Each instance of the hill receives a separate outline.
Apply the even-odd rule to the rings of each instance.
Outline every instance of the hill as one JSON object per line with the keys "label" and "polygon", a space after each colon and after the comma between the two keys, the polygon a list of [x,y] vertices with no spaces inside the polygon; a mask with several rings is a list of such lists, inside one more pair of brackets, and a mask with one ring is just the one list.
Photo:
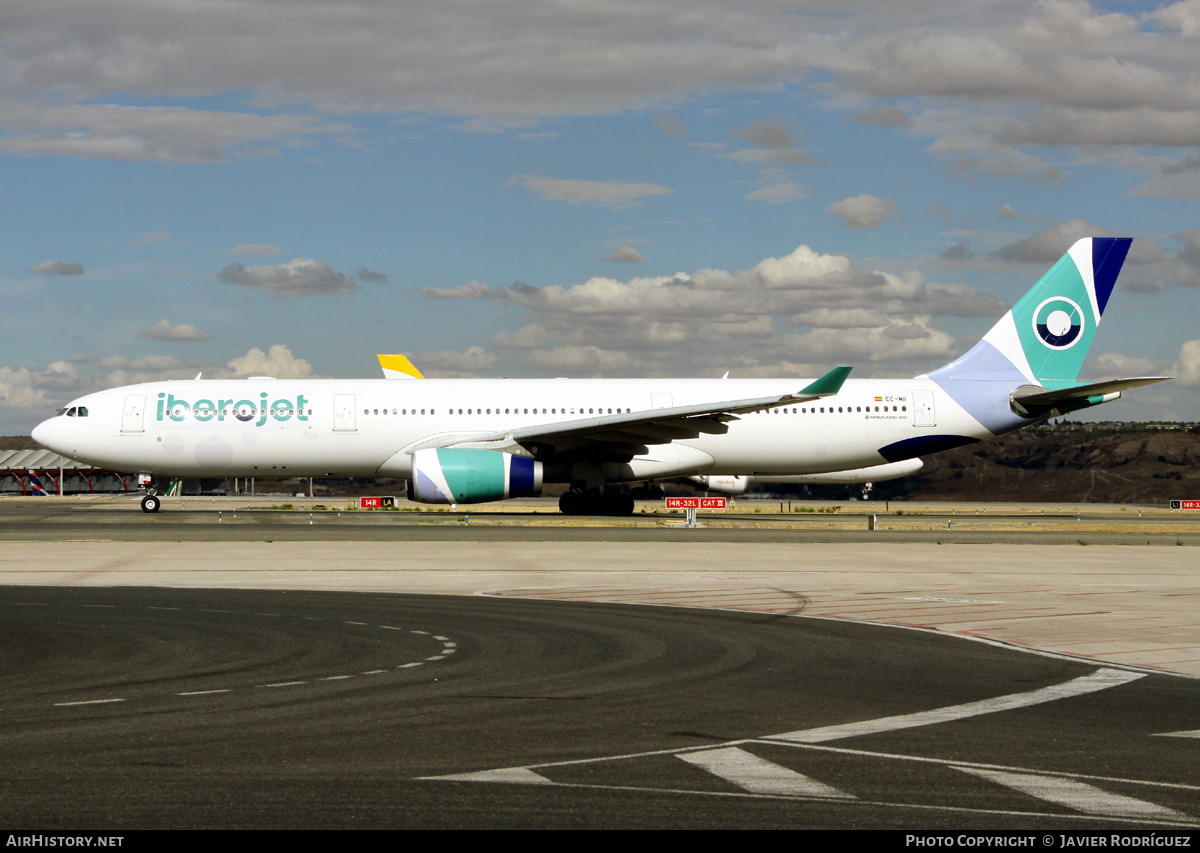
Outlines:
{"label": "hill", "polygon": [[[992,440],[925,457],[925,467],[913,477],[877,484],[872,497],[915,500],[1128,503],[1157,504],[1180,498],[1192,498],[1200,494],[1200,425],[1095,423],[1066,423],[1024,429]],[[855,495],[853,486],[829,497]],[[807,493],[814,497],[824,496],[812,487]]]}

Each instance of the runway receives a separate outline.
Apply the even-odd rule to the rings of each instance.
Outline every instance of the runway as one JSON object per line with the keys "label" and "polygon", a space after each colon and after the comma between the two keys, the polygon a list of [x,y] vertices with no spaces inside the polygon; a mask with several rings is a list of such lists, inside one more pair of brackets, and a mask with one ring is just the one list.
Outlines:
{"label": "runway", "polygon": [[29,827],[670,827],[1119,828],[1200,824],[1199,742],[1200,647],[1194,562],[1188,547],[909,542],[893,538],[809,542],[787,529],[682,530],[396,524],[381,514],[308,525],[271,513],[242,512],[235,526],[196,511],[146,518],[134,507],[87,510],[67,502],[5,508],[0,520],[0,734],[7,772],[0,775],[0,819]]}
{"label": "runway", "polygon": [[6,587],[2,590],[3,662],[0,738],[7,765],[0,782],[0,817],[10,826],[115,828],[628,827],[1144,828],[1200,825],[1193,744],[1200,725],[1200,682],[1053,660],[922,632],[768,615],[454,597],[211,590]]}

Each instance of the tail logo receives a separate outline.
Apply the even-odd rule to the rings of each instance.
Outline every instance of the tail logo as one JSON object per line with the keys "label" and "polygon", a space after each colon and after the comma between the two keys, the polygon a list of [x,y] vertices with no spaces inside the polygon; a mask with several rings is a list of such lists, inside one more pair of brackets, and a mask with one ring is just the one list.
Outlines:
{"label": "tail logo", "polygon": [[1084,315],[1078,304],[1066,297],[1057,295],[1043,301],[1033,313],[1033,322],[1034,332],[1042,343],[1050,349],[1059,350],[1069,349],[1080,340],[1084,329]]}

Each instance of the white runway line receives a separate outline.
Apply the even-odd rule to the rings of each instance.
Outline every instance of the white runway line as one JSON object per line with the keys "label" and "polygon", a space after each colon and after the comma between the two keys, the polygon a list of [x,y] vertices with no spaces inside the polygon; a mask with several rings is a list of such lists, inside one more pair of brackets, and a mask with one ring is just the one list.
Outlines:
{"label": "white runway line", "polygon": [[1052,802],[1086,814],[1133,818],[1155,818],[1175,820],[1192,820],[1189,816],[1168,808],[1134,798],[1107,792],[1091,785],[1067,778],[1034,774],[1004,772],[976,768],[956,767],[962,772],[982,778],[1042,800]]}
{"label": "white runway line", "polygon": [[513,767],[472,773],[420,778],[441,781],[456,781],[489,782],[543,785],[556,785],[552,781],[524,767]]}
{"label": "white runway line", "polygon": [[856,799],[853,796],[736,747],[731,747],[675,755],[681,760],[698,767],[751,793],[780,796],[813,797],[831,799]]}
{"label": "white runway line", "polygon": [[793,732],[770,736],[765,739],[804,743],[817,743],[845,738],[941,723],[1030,706],[1086,694],[1128,683],[1143,678],[1146,674],[1105,668],[1065,683],[1023,693],[1019,693],[916,713]]}

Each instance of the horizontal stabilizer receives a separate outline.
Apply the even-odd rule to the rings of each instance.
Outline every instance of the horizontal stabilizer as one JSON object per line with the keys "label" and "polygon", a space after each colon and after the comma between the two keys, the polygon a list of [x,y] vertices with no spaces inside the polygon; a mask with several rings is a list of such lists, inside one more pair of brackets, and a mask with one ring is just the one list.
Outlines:
{"label": "horizontal stabilizer", "polygon": [[1102,398],[1130,389],[1167,380],[1172,377],[1137,377],[1093,383],[1077,384],[1058,389],[1047,389],[1036,386],[1023,386],[1015,390],[1010,396],[1013,407],[1026,416],[1036,416],[1055,409],[1072,410],[1102,402]]}

